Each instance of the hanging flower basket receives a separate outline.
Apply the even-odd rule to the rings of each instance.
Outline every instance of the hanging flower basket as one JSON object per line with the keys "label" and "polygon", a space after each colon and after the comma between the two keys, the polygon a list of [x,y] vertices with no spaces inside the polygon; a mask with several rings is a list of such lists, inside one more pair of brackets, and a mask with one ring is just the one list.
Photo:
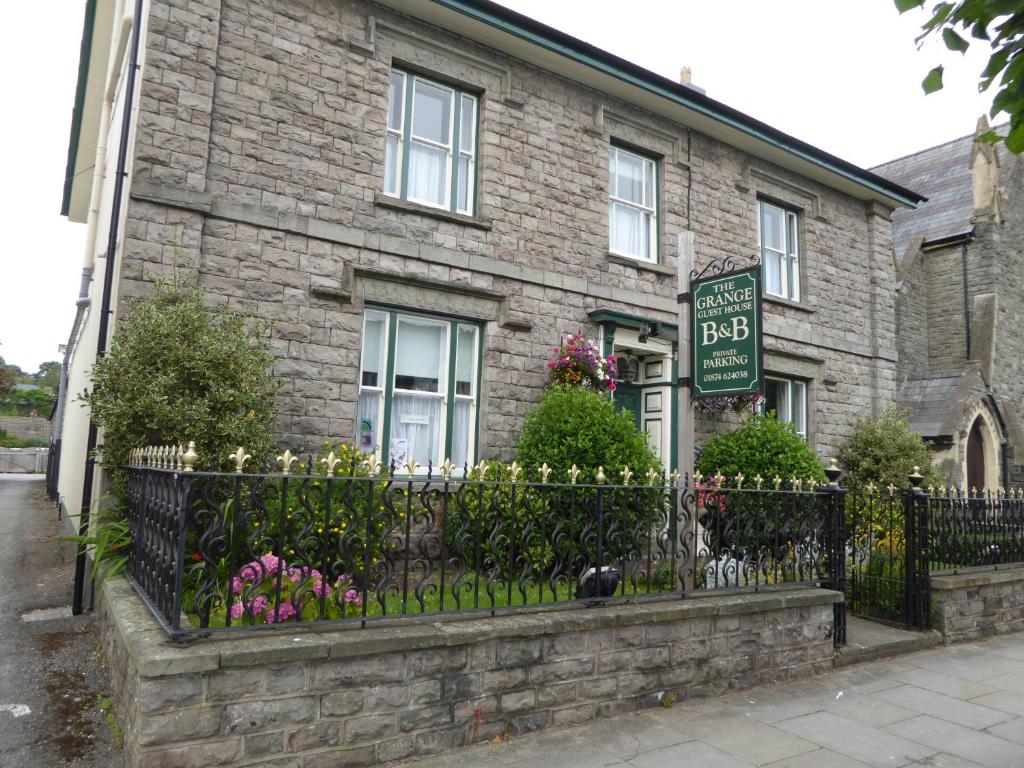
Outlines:
{"label": "hanging flower basket", "polygon": [[759,393],[754,393],[747,395],[741,395],[726,397],[703,397],[694,399],[693,406],[697,411],[710,414],[719,415],[731,410],[739,414],[746,412],[753,414],[757,412],[759,404],[764,400],[763,395]]}
{"label": "hanging flower basket", "polygon": [[583,387],[593,389],[599,392],[614,391],[616,387],[616,359],[614,355],[602,356],[595,342],[578,333],[568,336],[562,346],[555,348],[556,357],[547,363],[550,384]]}

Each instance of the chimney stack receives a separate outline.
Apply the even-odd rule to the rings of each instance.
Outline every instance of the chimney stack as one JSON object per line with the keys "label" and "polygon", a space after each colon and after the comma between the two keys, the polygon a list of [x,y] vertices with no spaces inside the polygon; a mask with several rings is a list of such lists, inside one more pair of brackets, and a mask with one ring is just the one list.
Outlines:
{"label": "chimney stack", "polygon": [[680,84],[689,86],[691,84],[692,76],[692,72],[690,66],[684,66],[681,70],[679,80]]}

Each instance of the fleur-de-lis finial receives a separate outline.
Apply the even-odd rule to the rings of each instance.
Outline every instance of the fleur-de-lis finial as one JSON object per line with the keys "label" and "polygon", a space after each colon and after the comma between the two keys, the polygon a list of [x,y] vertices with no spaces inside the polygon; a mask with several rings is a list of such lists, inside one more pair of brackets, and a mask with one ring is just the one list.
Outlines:
{"label": "fleur-de-lis finial", "polygon": [[890,496],[895,496],[897,490],[895,485],[891,483],[887,486],[887,490]]}
{"label": "fleur-de-lis finial", "polygon": [[736,487],[737,489],[741,489],[744,481],[746,478],[741,472],[736,475],[735,479]]}
{"label": "fleur-de-lis finial", "polygon": [[660,474],[658,470],[651,466],[646,473],[647,483],[648,485],[652,486],[656,484],[659,478]]}
{"label": "fleur-de-lis finial", "polygon": [[717,487],[722,487],[726,478],[719,470],[712,479]]}
{"label": "fleur-de-lis finial", "polygon": [[363,463],[367,468],[369,476],[378,476],[382,467],[382,463],[375,454],[370,454]]}
{"label": "fleur-de-lis finial", "polygon": [[761,490],[763,485],[764,480],[763,476],[758,473],[754,478],[755,485],[757,490]]}
{"label": "fleur-de-lis finial", "polygon": [[699,470],[694,472],[693,476],[694,484],[697,485],[701,484],[703,478],[703,474]]}
{"label": "fleur-de-lis finial", "polygon": [[812,477],[807,479],[806,483],[808,490],[812,492],[818,487],[818,481]]}
{"label": "fleur-de-lis finial", "polygon": [[324,465],[328,476],[333,476],[335,472],[335,468],[343,461],[335,455],[334,451],[330,451],[328,456],[320,459],[320,463]]}
{"label": "fleur-de-lis finial", "polygon": [[251,459],[251,455],[245,452],[244,447],[239,446],[236,451],[228,456],[229,459],[234,461],[236,474],[240,474],[244,472],[244,466],[247,461]]}
{"label": "fleur-de-lis finial", "polygon": [[623,485],[628,485],[632,476],[633,476],[633,472],[629,469],[628,465],[623,467],[620,473],[623,479]]}
{"label": "fleur-de-lis finial", "polygon": [[406,463],[402,466],[407,470],[407,475],[411,476],[415,474],[420,465],[414,458],[410,457]]}
{"label": "fleur-de-lis finial", "polygon": [[185,450],[184,446],[181,444],[172,447],[173,453],[173,459],[174,469],[180,471],[184,469],[183,457]]}
{"label": "fleur-de-lis finial", "polygon": [[779,490],[781,486],[782,482],[782,478],[777,474],[773,477],[772,482],[775,490]]}
{"label": "fleur-de-lis finial", "polygon": [[518,478],[522,471],[522,467],[520,467],[516,461],[513,461],[509,468],[509,473],[511,482],[514,483],[518,482]]}
{"label": "fleur-de-lis finial", "polygon": [[291,469],[294,464],[298,460],[296,456],[293,456],[290,450],[286,449],[282,455],[277,456],[276,460],[282,465],[282,474],[287,475],[291,474]]}
{"label": "fleur-de-lis finial", "polygon": [[574,463],[571,468],[567,472],[570,479],[570,483],[574,485],[577,483],[577,479],[581,471]]}
{"label": "fleur-de-lis finial", "polygon": [[455,468],[455,465],[450,458],[446,458],[440,468],[442,472],[443,479],[446,481],[450,481],[453,472]]}
{"label": "fleur-de-lis finial", "polygon": [[199,456],[195,449],[195,441],[190,440],[188,443],[187,450],[182,454],[181,459],[183,467],[183,471],[188,472],[193,472],[198,461]]}
{"label": "fleur-de-lis finial", "polygon": [[791,487],[798,492],[802,490],[803,482],[800,478],[794,476],[790,479]]}
{"label": "fleur-de-lis finial", "polygon": [[541,483],[547,483],[550,475],[552,471],[552,469],[546,462],[541,465],[539,469],[539,473],[541,478]]}
{"label": "fleur-de-lis finial", "polygon": [[488,462],[485,460],[481,460],[475,468],[478,474],[478,479],[482,481],[486,480],[486,471],[488,467]]}
{"label": "fleur-de-lis finial", "polygon": [[604,470],[603,466],[599,465],[598,470],[596,476],[596,482],[600,484],[604,484],[607,479]]}
{"label": "fleur-de-lis finial", "polygon": [[936,490],[934,485],[929,485],[928,488],[928,495],[933,496],[935,495],[935,490]]}
{"label": "fleur-de-lis finial", "polygon": [[670,487],[678,487],[681,474],[678,469],[671,471],[670,477],[671,483]]}

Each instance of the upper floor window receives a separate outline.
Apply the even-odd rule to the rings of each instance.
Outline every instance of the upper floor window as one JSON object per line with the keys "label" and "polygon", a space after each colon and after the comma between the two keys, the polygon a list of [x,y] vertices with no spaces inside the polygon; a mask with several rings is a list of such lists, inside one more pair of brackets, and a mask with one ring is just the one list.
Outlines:
{"label": "upper floor window", "polygon": [[411,73],[395,71],[391,72],[386,144],[384,193],[424,205],[473,216],[478,98],[452,87],[429,80]]}
{"label": "upper floor window", "polygon": [[798,213],[759,200],[759,238],[764,278],[764,291],[768,294],[796,301],[800,301],[800,269],[799,256]]}
{"label": "upper floor window", "polygon": [[475,452],[480,354],[480,327],[474,324],[456,320],[391,311],[368,309],[364,316],[357,414],[357,440],[363,453],[375,453],[386,463],[394,460],[399,466],[412,458],[425,468],[430,463],[436,468],[449,456],[458,467],[474,461]]}
{"label": "upper floor window", "polygon": [[612,253],[651,262],[657,262],[657,168],[655,160],[612,146],[609,155],[609,248]]}
{"label": "upper floor window", "polygon": [[772,412],[781,421],[793,424],[797,433],[802,437],[806,439],[808,435],[807,424],[808,420],[807,395],[807,384],[804,380],[786,378],[778,376],[766,376],[764,388],[763,412]]}

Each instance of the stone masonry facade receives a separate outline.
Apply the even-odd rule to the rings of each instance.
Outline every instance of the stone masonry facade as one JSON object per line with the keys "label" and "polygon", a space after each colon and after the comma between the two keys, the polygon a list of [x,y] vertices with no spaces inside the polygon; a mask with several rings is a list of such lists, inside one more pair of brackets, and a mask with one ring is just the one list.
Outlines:
{"label": "stone masonry facade", "polygon": [[683,700],[785,679],[801,679],[833,668],[833,603],[843,596],[827,590],[807,589],[586,609],[580,608],[501,617],[313,633],[267,632],[198,641],[190,648],[171,646],[127,581],[116,577],[105,584],[100,616],[101,643],[113,673],[116,712],[124,730],[125,763],[128,768],[272,768],[335,768],[371,765],[550,727],[565,726],[658,704],[669,692]]}
{"label": "stone masonry facade", "polygon": [[[587,313],[600,307],[674,324],[677,235],[693,231],[698,268],[714,258],[757,254],[757,200],[768,199],[799,210],[804,294],[800,303],[765,300],[766,369],[809,381],[810,440],[820,455],[832,455],[860,415],[876,413],[896,396],[895,320],[889,210],[853,198],[699,133],[529,64],[371,3],[351,0],[155,0],[149,4],[119,299],[145,294],[152,282],[181,267],[196,267],[211,303],[274,322],[271,342],[283,388],[279,396],[279,441],[294,449],[316,449],[322,441],[353,440],[362,318],[365,305],[378,303],[475,319],[484,323],[478,458],[509,457],[527,408],[537,401],[546,376],[544,362],[565,332],[599,333]],[[389,74],[393,65],[428,73],[480,94],[476,216],[437,213],[382,195]],[[634,263],[608,254],[608,148],[619,141],[659,157],[659,264]],[[705,421],[697,430],[705,436],[721,425]]]}

